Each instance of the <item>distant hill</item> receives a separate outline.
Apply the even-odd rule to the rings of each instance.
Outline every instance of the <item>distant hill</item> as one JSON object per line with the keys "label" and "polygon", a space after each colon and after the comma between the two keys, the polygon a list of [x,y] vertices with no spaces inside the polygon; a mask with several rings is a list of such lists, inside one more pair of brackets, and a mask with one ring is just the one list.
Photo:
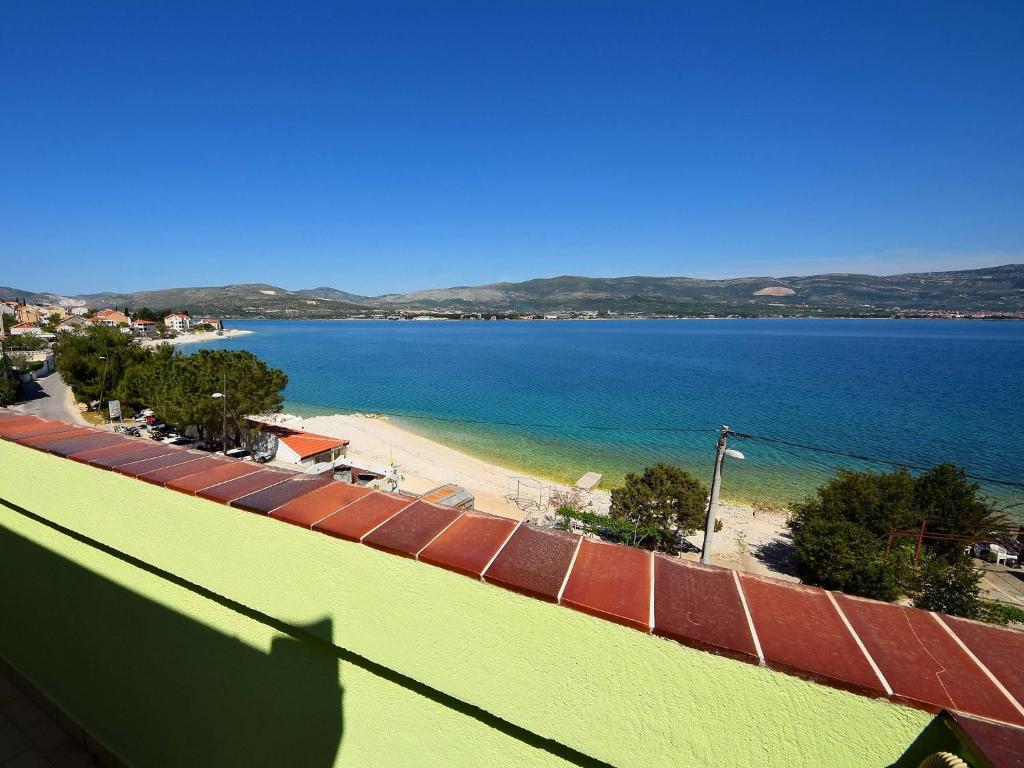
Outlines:
{"label": "distant hill", "polygon": [[[341,317],[373,311],[422,310],[493,313],[532,313],[570,311],[598,311],[684,314],[792,315],[796,314],[857,315],[891,314],[899,310],[915,311],[1024,313],[1024,264],[981,269],[877,276],[845,273],[781,277],[748,277],[724,280],[706,280],[682,277],[643,277],[596,278],[565,276],[520,282],[446,288],[368,297],[328,287],[291,291],[267,284],[243,284],[214,287],[180,288],[124,293],[87,294],[73,297],[91,306],[148,307],[155,310],[176,309],[234,317],[306,318]],[[52,302],[61,297],[0,287],[1,297],[22,297],[33,302]]]}

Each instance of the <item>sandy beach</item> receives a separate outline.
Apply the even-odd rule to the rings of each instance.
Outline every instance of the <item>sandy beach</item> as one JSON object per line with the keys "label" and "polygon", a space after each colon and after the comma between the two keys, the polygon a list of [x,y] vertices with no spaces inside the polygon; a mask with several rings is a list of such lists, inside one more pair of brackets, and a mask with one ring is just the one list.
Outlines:
{"label": "sandy beach", "polygon": [[249,334],[254,331],[237,329],[227,329],[219,334],[214,331],[195,333],[181,334],[174,338],[170,339],[143,339],[139,342],[142,346],[151,347],[158,346],[161,344],[177,345],[221,340]]}
{"label": "sandy beach", "polygon": [[[552,517],[553,510],[548,503],[551,493],[568,490],[567,486],[485,461],[396,426],[385,417],[361,414],[321,416],[306,418],[283,414],[268,419],[290,428],[349,440],[348,457],[373,466],[387,466],[393,458],[402,476],[402,490],[419,494],[446,483],[457,483],[474,495],[476,509],[507,517],[537,521]],[[721,506],[722,530],[715,535],[712,558],[717,563],[750,572],[786,577],[788,544],[785,511],[725,501]],[[600,488],[583,495],[595,511],[606,512],[610,505],[610,491]],[[700,532],[688,539],[695,550],[683,555],[687,559],[697,559],[704,533]],[[524,478],[516,497],[516,477]]]}

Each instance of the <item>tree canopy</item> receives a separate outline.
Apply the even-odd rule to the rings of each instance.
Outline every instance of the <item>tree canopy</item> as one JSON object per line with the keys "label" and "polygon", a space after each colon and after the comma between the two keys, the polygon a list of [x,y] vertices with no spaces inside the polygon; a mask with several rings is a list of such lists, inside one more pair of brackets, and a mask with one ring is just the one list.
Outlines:
{"label": "tree canopy", "polygon": [[965,550],[966,542],[923,540],[921,560],[915,562],[916,541],[905,538],[894,539],[888,555],[885,551],[890,530],[917,528],[925,518],[928,531],[982,537],[1005,523],[1006,519],[967,477],[963,468],[944,462],[915,477],[904,468],[886,472],[841,470],[796,507],[791,521],[798,573],[804,582],[861,596],[891,601],[907,594],[921,607],[977,618],[984,613],[978,594],[978,576]]}
{"label": "tree canopy", "polygon": [[[203,439],[220,438],[226,408],[229,438],[241,434],[246,416],[279,411],[283,404],[283,393],[288,377],[248,351],[204,350],[188,356],[166,344],[151,349],[140,346],[118,329],[94,327],[81,334],[67,334],[56,343],[57,369],[74,391],[77,399],[88,403],[98,398],[102,386],[105,399],[117,399],[132,408],[150,407],[166,422],[180,429],[194,426]],[[212,394],[226,392],[227,398],[213,398]]]}
{"label": "tree canopy", "polygon": [[576,520],[587,530],[608,539],[632,546],[675,554],[679,552],[684,537],[694,532],[704,523],[707,507],[708,492],[705,486],[682,469],[665,463],[660,463],[645,469],[641,475],[631,473],[627,475],[623,486],[612,491],[611,506],[608,516],[564,505],[557,512],[567,527],[570,520]]}

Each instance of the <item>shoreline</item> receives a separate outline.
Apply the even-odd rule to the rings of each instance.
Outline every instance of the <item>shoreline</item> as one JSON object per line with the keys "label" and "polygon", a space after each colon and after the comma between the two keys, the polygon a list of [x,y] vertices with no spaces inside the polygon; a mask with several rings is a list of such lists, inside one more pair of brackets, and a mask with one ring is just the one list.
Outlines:
{"label": "shoreline", "polygon": [[239,329],[226,329],[221,333],[210,331],[198,333],[182,334],[170,339],[141,339],[140,344],[145,347],[155,347],[165,344],[175,346],[185,344],[224,340],[254,333],[255,331]]}
{"label": "shoreline", "polygon": [[[482,459],[395,424],[388,417],[371,414],[336,414],[305,417],[284,413],[260,419],[294,429],[349,440],[348,457],[373,466],[386,466],[394,460],[403,478],[401,490],[419,495],[446,483],[461,485],[475,497],[475,509],[516,520],[551,521],[555,511],[548,504],[551,492],[569,490],[569,485]],[[779,554],[789,547],[786,524],[787,513],[784,509],[734,501],[722,501],[719,515],[724,527],[714,538],[712,558],[715,563],[775,577],[792,578],[779,563]],[[595,512],[607,512],[612,497],[609,490],[598,488],[583,495]],[[683,554],[685,559],[697,559],[704,532],[699,531],[687,538],[694,551]],[[518,499],[514,498],[515,481],[509,478],[522,478],[532,492],[523,491]]]}

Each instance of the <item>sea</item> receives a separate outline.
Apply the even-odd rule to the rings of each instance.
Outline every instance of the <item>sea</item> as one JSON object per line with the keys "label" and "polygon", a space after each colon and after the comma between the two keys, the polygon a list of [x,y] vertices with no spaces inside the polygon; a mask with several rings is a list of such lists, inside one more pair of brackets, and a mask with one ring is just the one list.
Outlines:
{"label": "sea", "polygon": [[249,350],[288,374],[285,411],[305,416],[355,412],[388,414],[398,425],[521,472],[572,482],[588,470],[603,474],[605,488],[620,484],[625,475],[660,461],[676,464],[710,484],[718,430],[725,424],[735,433],[728,444],[745,458],[727,458],[722,489],[724,498],[777,503],[802,499],[841,467],[886,470],[897,464],[917,468],[951,460],[979,479],[984,492],[1008,505],[1024,501],[1024,448],[1024,322],[1005,321],[833,319],[518,321],[229,321],[226,326],[255,332],[202,346]]}

